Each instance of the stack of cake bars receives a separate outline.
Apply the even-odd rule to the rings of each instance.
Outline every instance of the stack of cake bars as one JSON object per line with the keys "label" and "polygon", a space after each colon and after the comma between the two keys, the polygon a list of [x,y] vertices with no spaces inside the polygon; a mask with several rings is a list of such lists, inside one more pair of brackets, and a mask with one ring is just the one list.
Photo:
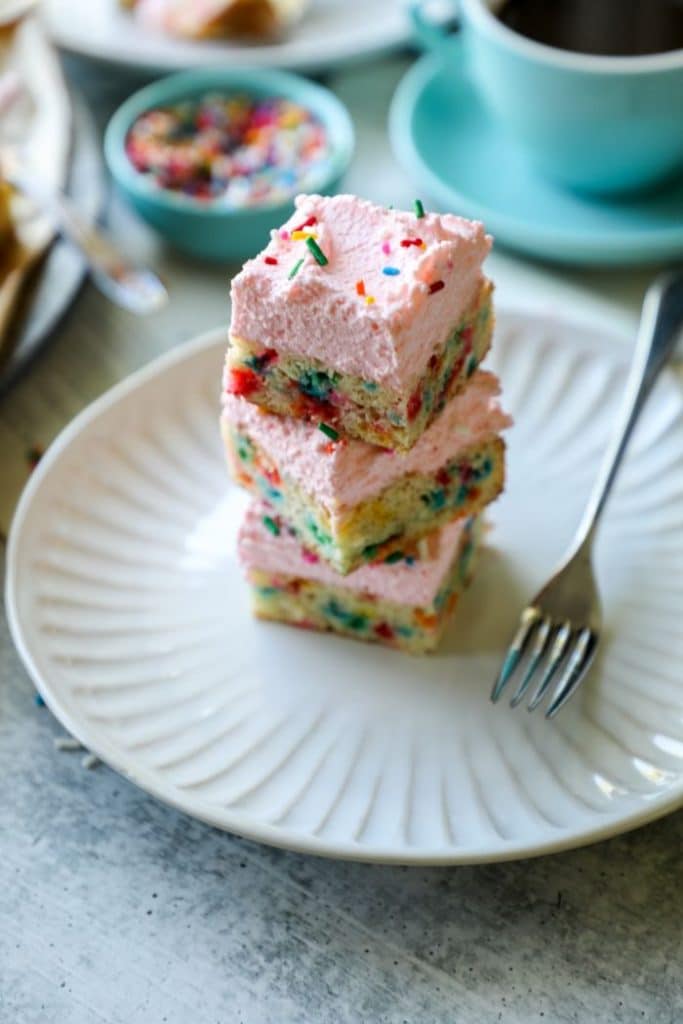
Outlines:
{"label": "stack of cake bars", "polygon": [[499,385],[495,375],[477,368],[490,347],[493,325],[492,288],[481,269],[491,243],[481,225],[452,215],[426,214],[419,200],[411,213],[385,209],[348,195],[297,197],[295,214],[233,281],[230,344],[226,359],[221,424],[230,469],[236,481],[254,495],[239,536],[239,555],[252,590],[254,613],[260,617],[381,642],[415,653],[433,649],[472,572],[473,554],[481,532],[479,512],[503,490],[505,446],[500,434],[511,422],[498,403]]}

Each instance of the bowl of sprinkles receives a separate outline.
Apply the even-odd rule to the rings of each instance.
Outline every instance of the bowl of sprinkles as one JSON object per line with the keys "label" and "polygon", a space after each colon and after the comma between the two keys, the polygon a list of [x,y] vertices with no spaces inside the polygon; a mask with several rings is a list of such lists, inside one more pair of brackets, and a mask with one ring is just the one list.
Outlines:
{"label": "bowl of sprinkles", "polygon": [[207,69],[172,75],[135,93],[114,113],[105,133],[105,155],[113,178],[135,210],[176,247],[207,260],[242,260],[263,246],[274,223],[282,223],[292,212],[294,198],[299,192],[335,193],[353,153],[353,126],[345,108],[330,91],[303,78],[283,72]]}

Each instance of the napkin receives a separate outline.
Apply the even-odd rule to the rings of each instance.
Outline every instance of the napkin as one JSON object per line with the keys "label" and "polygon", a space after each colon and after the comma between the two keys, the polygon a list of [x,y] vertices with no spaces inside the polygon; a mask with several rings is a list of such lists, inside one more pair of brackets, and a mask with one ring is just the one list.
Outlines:
{"label": "napkin", "polygon": [[[39,22],[33,15],[17,22],[0,27],[0,149],[7,146],[19,151],[24,169],[38,179],[49,192],[64,187],[68,168],[71,122],[71,107],[59,64]],[[12,320],[26,284],[54,237],[54,230],[50,222],[28,199],[12,191],[0,180],[0,360],[7,356]]]}

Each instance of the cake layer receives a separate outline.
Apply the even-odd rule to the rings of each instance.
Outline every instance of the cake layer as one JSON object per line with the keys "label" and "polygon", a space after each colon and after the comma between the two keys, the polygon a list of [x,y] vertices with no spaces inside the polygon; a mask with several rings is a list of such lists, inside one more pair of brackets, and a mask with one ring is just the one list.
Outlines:
{"label": "cake layer", "polygon": [[242,399],[228,397],[221,422],[229,465],[237,481],[268,502],[282,514],[304,543],[342,574],[402,548],[449,521],[476,513],[499,494],[504,484],[504,444],[499,434],[511,421],[498,405],[498,381],[492,374],[478,370],[465,392],[451,400],[415,446],[408,453],[390,452],[358,441],[332,440],[310,423],[265,413]]}
{"label": "cake layer", "polygon": [[447,617],[454,607],[471,574],[472,558],[479,529],[478,522],[470,519],[451,524],[431,536],[421,556],[404,556],[361,568],[342,578],[300,544],[283,520],[264,503],[253,502],[248,509],[238,542],[238,553],[252,588],[253,610],[257,616],[313,629],[333,631],[359,639],[375,641],[416,653],[431,650],[438,644]]}
{"label": "cake layer", "polygon": [[377,445],[407,450],[416,442],[449,398],[461,391],[489,350],[493,326],[490,282],[484,281],[477,293],[473,306],[452,327],[445,344],[431,356],[421,376],[406,392],[396,392],[369,379],[338,372],[319,360],[256,345],[232,334],[226,361],[225,392],[243,397],[271,412],[328,424],[336,433]]}
{"label": "cake layer", "polygon": [[274,230],[266,250],[248,262],[232,282],[231,348],[228,352],[226,386],[231,391],[280,414],[324,419],[346,435],[391,447],[408,448],[423,431],[451,387],[456,391],[486,352],[491,335],[490,286],[480,271],[491,244],[481,224],[448,214],[425,214],[420,203],[414,213],[383,208],[349,195],[329,197],[297,196],[295,213],[281,229]]}

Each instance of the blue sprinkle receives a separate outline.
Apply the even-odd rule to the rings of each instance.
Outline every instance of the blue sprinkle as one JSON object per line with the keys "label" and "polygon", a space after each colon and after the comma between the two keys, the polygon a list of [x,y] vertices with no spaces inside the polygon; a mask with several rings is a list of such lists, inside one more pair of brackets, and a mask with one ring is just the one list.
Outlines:
{"label": "blue sprinkle", "polygon": [[45,702],[41,695],[37,693],[34,697],[34,702],[37,707],[45,707]]}
{"label": "blue sprinkle", "polygon": [[398,268],[391,266],[385,266],[382,271],[384,275],[391,276],[396,276],[400,274],[400,270]]}

